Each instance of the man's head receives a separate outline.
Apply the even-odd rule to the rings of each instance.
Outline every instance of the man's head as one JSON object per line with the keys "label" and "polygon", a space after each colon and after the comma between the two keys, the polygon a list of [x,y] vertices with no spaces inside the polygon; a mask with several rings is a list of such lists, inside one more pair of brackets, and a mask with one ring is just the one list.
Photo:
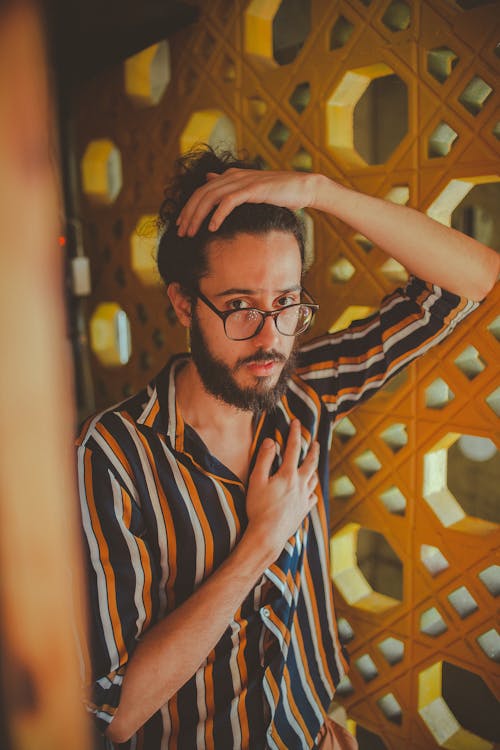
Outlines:
{"label": "man's head", "polygon": [[[256,168],[253,163],[236,161],[228,155],[220,156],[209,149],[182,159],[182,170],[175,180],[160,212],[164,228],[159,247],[158,265],[179,320],[190,329],[193,361],[206,391],[239,409],[255,411],[274,406],[281,396],[293,366],[294,335],[285,335],[279,330],[274,317],[266,317],[257,335],[234,341],[234,314],[230,321],[221,319],[231,311],[252,308],[273,312],[300,302],[304,239],[303,227],[297,216],[289,209],[267,204],[245,204],[235,208],[216,232],[208,231],[210,214],[194,237],[178,237],[176,219],[184,205],[195,190],[205,183],[207,172],[223,172],[231,167]],[[288,331],[279,318],[278,325]]]}

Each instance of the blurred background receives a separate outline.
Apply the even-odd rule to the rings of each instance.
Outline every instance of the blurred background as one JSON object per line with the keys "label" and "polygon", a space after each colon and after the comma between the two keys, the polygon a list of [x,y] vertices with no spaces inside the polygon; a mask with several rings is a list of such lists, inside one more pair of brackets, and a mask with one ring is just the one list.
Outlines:
{"label": "blurred background", "polygon": [[[76,634],[85,621],[72,450],[74,435],[84,417],[132,394],[154,376],[171,354],[187,348],[184,329],[176,322],[155,267],[157,212],[178,155],[200,142],[246,152],[265,167],[323,172],[345,185],[419,209],[500,251],[499,101],[500,3],[462,0],[215,0],[209,3],[166,0],[55,0],[42,4],[13,0],[0,4],[0,404],[0,666],[1,670],[0,745],[7,750],[101,748],[81,710],[80,663]],[[340,632],[351,654],[351,673],[340,686],[332,712],[344,711],[362,750],[489,749],[500,743],[500,636],[498,632],[500,485],[500,296],[498,284],[486,301],[444,344],[424,357],[335,429],[331,458],[332,571]],[[407,280],[407,270],[358,233],[330,216],[303,211],[308,236],[307,287],[322,304],[310,336],[341,327],[372,312],[383,295]]]}

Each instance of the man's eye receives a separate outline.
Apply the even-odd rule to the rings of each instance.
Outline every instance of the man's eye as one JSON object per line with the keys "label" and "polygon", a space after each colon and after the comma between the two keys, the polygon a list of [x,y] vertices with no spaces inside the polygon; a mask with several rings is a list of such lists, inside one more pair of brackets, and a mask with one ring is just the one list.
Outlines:
{"label": "man's eye", "polygon": [[228,305],[229,309],[233,310],[237,310],[246,309],[251,307],[249,303],[247,301],[240,299],[235,299],[228,302]]}
{"label": "man's eye", "polygon": [[284,307],[284,306],[288,306],[293,304],[297,304],[298,300],[293,297],[289,295],[284,295],[277,300],[278,305]]}

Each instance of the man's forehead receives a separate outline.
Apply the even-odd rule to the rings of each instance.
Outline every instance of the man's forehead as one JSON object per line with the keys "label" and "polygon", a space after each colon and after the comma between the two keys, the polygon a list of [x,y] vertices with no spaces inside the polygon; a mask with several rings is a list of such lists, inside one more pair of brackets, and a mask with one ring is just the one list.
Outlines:
{"label": "man's forehead", "polygon": [[288,291],[299,286],[302,267],[298,242],[292,232],[272,231],[262,234],[240,233],[230,238],[214,238],[207,247],[207,269],[206,278],[217,278],[222,284],[223,289],[231,289],[253,291],[268,291],[272,288],[278,291]]}

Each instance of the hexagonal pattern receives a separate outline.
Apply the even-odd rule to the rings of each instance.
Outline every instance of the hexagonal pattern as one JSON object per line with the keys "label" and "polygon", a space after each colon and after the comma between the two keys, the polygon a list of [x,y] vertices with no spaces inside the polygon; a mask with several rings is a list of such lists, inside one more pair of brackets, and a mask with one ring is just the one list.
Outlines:
{"label": "hexagonal pattern", "polygon": [[[368,545],[363,541],[363,549],[360,554],[361,562],[358,562],[358,536],[361,529],[361,525],[354,523],[348,523],[330,539],[331,553],[331,573],[333,582],[349,605],[370,612],[382,612],[397,605],[399,599],[381,592],[380,589],[387,585],[396,586],[399,595],[402,584],[401,563],[382,535],[370,530],[364,530]],[[384,564],[383,556],[387,554],[388,547],[391,555],[390,564],[391,574],[390,581],[386,574],[387,570]],[[361,563],[367,572],[371,568],[369,575],[372,580],[376,579],[379,590],[375,589],[369,582],[361,570]],[[378,543],[381,536],[386,545]],[[370,550],[368,544],[374,542]]]}
{"label": "hexagonal pattern", "polygon": [[109,204],[114,202],[120,193],[122,186],[122,167],[120,151],[110,139],[99,139],[90,142],[85,151],[81,163],[82,190],[87,196],[98,203]]}
{"label": "hexagonal pattern", "polygon": [[169,83],[171,75],[170,64],[170,50],[168,41],[164,40],[151,46],[126,60],[124,64],[125,82],[125,91],[130,98],[140,105],[156,105],[162,97]]}
{"label": "hexagonal pattern", "polygon": [[266,2],[259,0],[252,0],[249,4],[245,13],[245,38],[244,43],[246,52],[255,55],[268,62],[273,62],[280,65],[285,65],[294,61],[301,50],[310,31],[311,23],[311,11],[310,0],[270,0]]}
{"label": "hexagonal pattern", "polygon": [[205,142],[217,150],[229,150],[234,152],[237,146],[236,131],[233,122],[222,111],[214,109],[198,110],[192,114],[181,134],[180,141],[180,149],[182,154],[191,150],[197,145]]}
{"label": "hexagonal pattern", "polygon": [[[407,94],[406,85],[385,62],[348,71],[334,90],[327,102],[327,142],[336,156],[349,165],[380,164],[385,162],[400,143],[407,131]],[[367,114],[375,107],[376,126]]]}
{"label": "hexagonal pattern", "polygon": [[131,268],[144,284],[149,285],[158,284],[160,280],[156,262],[158,238],[157,221],[157,217],[153,215],[145,215],[140,218],[132,235],[130,240],[131,252]]}
{"label": "hexagonal pattern", "polygon": [[[474,533],[489,533],[497,528],[496,520],[498,513],[495,502],[490,500],[491,487],[498,486],[498,476],[500,465],[496,448],[489,467],[472,459],[468,459],[458,444],[461,437],[459,433],[448,433],[424,455],[424,471],[423,492],[424,498],[445,527],[452,527]],[[468,482],[456,481],[460,477]],[[486,477],[482,485],[480,477]],[[474,450],[485,449],[481,447]]]}
{"label": "hexagonal pattern", "polygon": [[129,361],[132,352],[130,325],[128,317],[124,310],[115,302],[106,302],[98,305],[90,319],[90,345],[93,352],[103,365],[109,367],[123,365]]}
{"label": "hexagonal pattern", "polygon": [[[478,750],[493,750],[493,742],[496,733],[494,716],[498,716],[498,703],[488,687],[478,675],[445,661],[438,661],[420,672],[418,684],[418,708],[419,714],[439,746],[457,750],[464,748],[474,748]],[[465,694],[470,698],[466,701],[462,700]]]}

